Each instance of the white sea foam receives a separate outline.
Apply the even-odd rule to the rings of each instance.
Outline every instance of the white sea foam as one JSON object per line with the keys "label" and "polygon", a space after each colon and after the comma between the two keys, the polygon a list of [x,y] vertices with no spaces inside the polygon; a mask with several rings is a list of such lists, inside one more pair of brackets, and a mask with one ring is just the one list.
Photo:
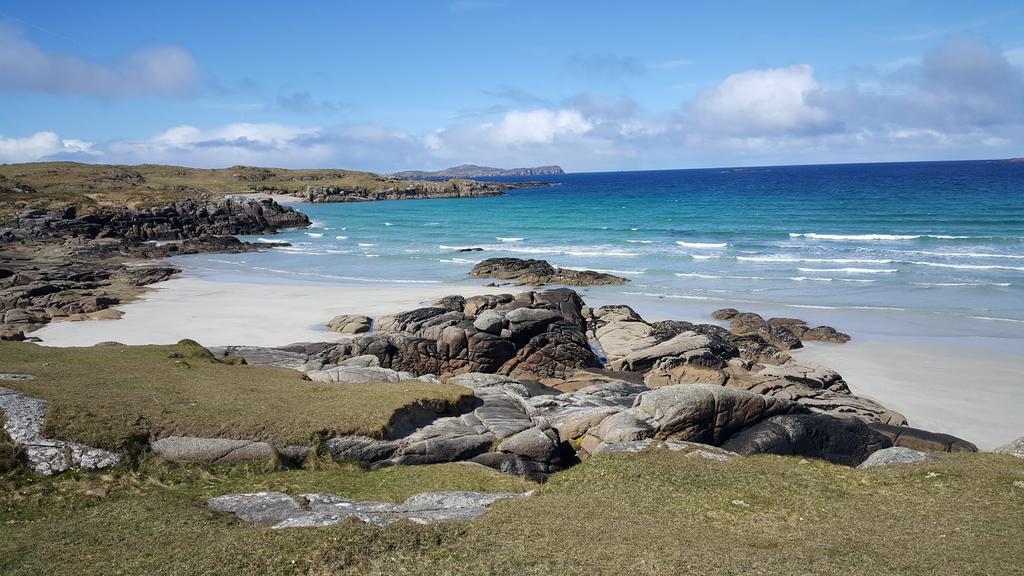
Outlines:
{"label": "white sea foam", "polygon": [[1024,267],[996,265],[983,265],[961,264],[952,264],[929,262],[924,262],[912,261],[908,264],[932,267],[952,269],[975,270],[995,270],[1018,271],[1024,271]]}
{"label": "white sea foam", "polygon": [[873,283],[877,282],[876,280],[866,279],[838,278],[816,277],[811,277],[800,276],[796,277],[789,277],[790,280],[800,282],[807,281],[830,282],[866,283]]}
{"label": "white sea foam", "polygon": [[960,282],[938,283],[916,282],[912,283],[912,285],[926,287],[1007,287],[1011,286],[1011,283],[982,283]]}
{"label": "white sea foam", "polygon": [[443,263],[462,264],[475,264],[479,262],[479,260],[474,260],[459,258],[453,258],[449,259],[439,259],[438,261]]}
{"label": "white sea foam", "polygon": [[652,240],[637,240],[627,239],[626,242],[630,243],[649,244],[654,243],[654,241]]}
{"label": "white sea foam", "polygon": [[1024,320],[1016,319],[1005,318],[984,316],[971,316],[972,318],[984,320],[1005,322],[1018,323],[1024,323]]}
{"label": "white sea foam", "polygon": [[925,238],[940,239],[967,239],[971,236],[941,235],[922,234],[914,235],[872,234],[848,235],[808,233],[789,233],[789,238],[804,238],[821,240],[844,241],[896,241],[913,240]]}
{"label": "white sea foam", "polygon": [[590,271],[608,274],[629,275],[642,275],[646,273],[646,269],[636,270],[626,270],[606,269],[583,267],[557,266],[560,268],[578,271]]}
{"label": "white sea foam", "polygon": [[895,253],[908,254],[916,254],[933,256],[948,257],[977,258],[1010,259],[1024,259],[1024,255],[1001,254],[970,252],[947,252],[925,251],[894,251]]}
{"label": "white sea foam", "polygon": [[310,237],[317,238],[322,237],[323,235],[323,233],[311,233],[307,232],[306,235]]}
{"label": "white sea foam", "polygon": [[362,247],[373,247],[378,246],[378,244],[372,243],[357,243],[357,246]]}
{"label": "white sea foam", "polygon": [[342,236],[340,235],[335,237],[336,240],[346,240],[349,238],[346,236]]}
{"label": "white sea foam", "polygon": [[522,241],[525,238],[519,237],[496,237],[496,240],[509,243]]}
{"label": "white sea foam", "polygon": [[732,279],[755,280],[767,280],[770,278],[757,276],[745,276],[723,275],[716,275],[696,273],[675,273],[675,276],[680,277],[684,277],[706,279]]}
{"label": "white sea foam", "polygon": [[682,247],[701,249],[716,249],[725,248],[729,245],[726,243],[688,242],[682,241],[676,241],[676,244]]}
{"label": "white sea foam", "polygon": [[721,256],[713,255],[706,255],[690,254],[686,254],[696,260],[704,260],[717,259]]}
{"label": "white sea foam", "polygon": [[876,274],[893,273],[898,272],[898,269],[880,269],[858,268],[849,267],[847,268],[822,269],[812,268],[806,268],[800,267],[797,271],[812,273],[839,273],[862,274]]}
{"label": "white sea foam", "polygon": [[766,255],[764,256],[736,256],[737,261],[766,262],[803,263],[824,263],[847,264],[890,264],[894,261],[890,259],[843,258],[836,258],[832,259],[824,258],[804,258],[792,256],[778,255]]}
{"label": "white sea foam", "polygon": [[384,222],[384,226],[393,226],[393,224],[389,222]]}
{"label": "white sea foam", "polygon": [[316,277],[321,278],[362,282],[379,283],[428,284],[439,284],[443,282],[436,280],[389,279],[385,278],[375,278],[357,277],[294,271],[263,267],[254,267],[253,270],[259,270],[294,276]]}

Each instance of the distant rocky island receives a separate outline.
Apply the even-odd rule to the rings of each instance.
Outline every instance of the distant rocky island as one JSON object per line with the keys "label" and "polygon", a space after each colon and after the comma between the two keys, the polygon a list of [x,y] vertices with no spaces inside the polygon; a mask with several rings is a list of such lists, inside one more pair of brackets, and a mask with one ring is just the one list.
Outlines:
{"label": "distant rocky island", "polygon": [[566,172],[559,166],[555,165],[506,169],[468,164],[465,164],[436,171],[408,171],[393,173],[391,177],[403,179],[445,179],[491,177],[518,176],[543,176],[562,175]]}

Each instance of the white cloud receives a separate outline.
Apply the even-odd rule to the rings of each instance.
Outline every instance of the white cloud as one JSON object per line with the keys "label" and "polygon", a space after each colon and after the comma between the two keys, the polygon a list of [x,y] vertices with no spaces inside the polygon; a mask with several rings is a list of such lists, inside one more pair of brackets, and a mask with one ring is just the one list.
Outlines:
{"label": "white cloud", "polygon": [[751,134],[776,134],[816,130],[829,126],[832,120],[828,111],[813,103],[812,98],[822,90],[814,76],[812,67],[808,65],[796,65],[791,67],[759,70],[750,70],[729,76],[723,82],[699,96],[692,106],[692,121],[706,131]]}
{"label": "white cloud", "polygon": [[496,128],[496,136],[502,144],[517,145],[537,143],[550,143],[561,137],[582,134],[592,129],[593,125],[583,117],[579,111],[570,109],[562,110],[539,109],[530,111],[512,111],[506,114],[504,118]]}
{"label": "white cloud", "polygon": [[329,126],[295,126],[271,123],[241,123],[201,128],[182,124],[140,140],[121,140],[93,145],[44,132],[23,138],[0,138],[0,161],[16,161],[83,156],[107,162],[152,162],[207,166],[253,164],[288,167],[331,166],[382,171],[441,167],[467,162],[508,167],[557,163],[576,171],[724,165],[1000,157],[1018,156],[1024,137],[1024,70],[1011,64],[1006,53],[970,39],[951,39],[920,57],[904,59],[899,66],[863,67],[841,87],[820,83],[810,65],[749,70],[729,76],[673,111],[646,111],[632,98],[583,94],[554,103],[525,97],[511,87],[500,92],[511,104],[461,117],[420,137],[392,127],[366,123]]}
{"label": "white cloud", "polygon": [[134,52],[114,64],[94,62],[74,55],[48,51],[24,38],[20,30],[12,26],[0,23],[0,90],[55,93],[60,94],[79,94],[102,97],[115,97],[131,95],[149,95],[178,96],[190,94],[197,90],[200,82],[199,68],[192,56],[182,48],[173,46],[158,47]]}
{"label": "white cloud", "polygon": [[55,132],[42,131],[23,138],[10,138],[0,134],[0,162],[9,163],[26,162],[33,161],[60,154],[72,154],[91,153],[93,144],[82,140],[72,139],[62,140]]}

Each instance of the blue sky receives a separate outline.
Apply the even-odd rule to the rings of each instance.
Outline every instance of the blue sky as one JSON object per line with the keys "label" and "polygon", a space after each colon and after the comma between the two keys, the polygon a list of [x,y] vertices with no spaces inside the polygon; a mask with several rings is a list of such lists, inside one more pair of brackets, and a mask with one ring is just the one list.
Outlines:
{"label": "blue sky", "polygon": [[832,162],[988,158],[1024,155],[1024,7],[1017,2],[733,2],[702,6],[673,2],[526,2],[475,0],[440,2],[188,2],[44,2],[11,0],[0,5],[0,162],[69,159],[97,162],[161,162],[203,166],[242,164],[344,167],[379,171],[439,167],[468,162],[506,167],[556,163],[575,171]]}

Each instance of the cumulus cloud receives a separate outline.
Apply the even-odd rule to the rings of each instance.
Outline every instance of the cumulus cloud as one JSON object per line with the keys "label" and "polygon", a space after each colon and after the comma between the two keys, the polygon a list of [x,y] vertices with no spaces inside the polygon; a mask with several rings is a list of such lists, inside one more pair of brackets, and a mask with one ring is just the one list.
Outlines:
{"label": "cumulus cloud", "polygon": [[182,125],[140,140],[123,140],[99,144],[77,143],[48,132],[22,138],[0,138],[0,159],[20,161],[87,153],[100,160],[112,162],[161,162],[205,166],[225,166],[239,163],[284,166],[336,166],[386,171],[414,168],[437,168],[465,162],[502,166],[560,163],[571,171],[804,162],[832,162],[1016,156],[1024,136],[1024,70],[996,47],[967,38],[952,38],[917,58],[903,60],[896,66],[865,67],[839,87],[822,82],[809,64],[741,71],[724,78],[673,110],[648,111],[630,97],[583,94],[551,102],[506,86],[492,92],[503,104],[464,115],[421,136],[373,123],[307,127],[268,123],[231,124],[207,129]]}
{"label": "cumulus cloud", "polygon": [[7,163],[27,162],[60,155],[79,155],[92,153],[93,143],[75,139],[61,139],[55,132],[43,131],[21,138],[6,137],[0,133],[0,162]]}
{"label": "cumulus cloud", "polygon": [[91,61],[74,55],[48,51],[26,39],[19,29],[0,22],[0,90],[53,93],[58,94],[79,94],[102,97],[115,97],[133,95],[181,96],[196,92],[200,83],[199,68],[193,57],[183,48],[172,46],[157,47],[135,52],[112,64]]}
{"label": "cumulus cloud", "polygon": [[735,134],[761,135],[768,134],[804,133],[828,128],[834,123],[829,111],[814,101],[822,89],[815,78],[813,68],[808,65],[796,65],[791,67],[747,71],[731,75],[718,85],[704,92],[691,106],[692,120],[705,131],[712,132],[720,131]]}

